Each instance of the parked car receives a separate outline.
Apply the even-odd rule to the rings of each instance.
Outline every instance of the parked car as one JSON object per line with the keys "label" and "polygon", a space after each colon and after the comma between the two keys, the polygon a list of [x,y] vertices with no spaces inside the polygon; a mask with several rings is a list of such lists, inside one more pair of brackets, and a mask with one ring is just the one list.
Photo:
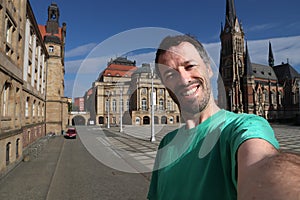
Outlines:
{"label": "parked car", "polygon": [[73,128],[68,128],[65,135],[66,138],[74,138],[75,139],[77,135],[77,133],[76,128],[75,128],[71,127]]}

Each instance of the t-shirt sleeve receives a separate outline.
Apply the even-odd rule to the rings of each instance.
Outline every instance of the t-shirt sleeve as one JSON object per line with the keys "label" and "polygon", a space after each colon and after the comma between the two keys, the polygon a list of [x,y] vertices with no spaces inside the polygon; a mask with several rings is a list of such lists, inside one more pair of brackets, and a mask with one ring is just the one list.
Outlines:
{"label": "t-shirt sleeve", "polygon": [[232,137],[232,147],[231,145],[234,154],[236,154],[236,152],[240,145],[245,141],[249,139],[256,138],[260,138],[266,140],[276,148],[278,149],[279,148],[279,144],[275,136],[274,132],[272,128],[269,124],[268,121],[261,117],[255,115],[251,115],[247,117],[243,117],[238,123],[237,121],[237,126],[234,131],[234,135]]}
{"label": "t-shirt sleeve", "polygon": [[233,134],[230,141],[231,151],[232,172],[233,180],[236,181],[236,165],[237,153],[238,149],[242,143],[249,139],[258,138],[262,139],[267,141],[277,149],[279,149],[279,144],[276,138],[273,130],[267,120],[262,117],[255,115],[246,115],[242,117],[236,122],[235,123],[234,127],[236,127],[232,131]]}

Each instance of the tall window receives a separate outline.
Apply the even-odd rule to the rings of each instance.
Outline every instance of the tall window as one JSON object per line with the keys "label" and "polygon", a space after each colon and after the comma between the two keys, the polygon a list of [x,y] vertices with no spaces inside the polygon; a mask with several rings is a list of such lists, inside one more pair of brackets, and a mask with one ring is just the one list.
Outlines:
{"label": "tall window", "polygon": [[171,111],[171,104],[169,99],[167,102],[167,110],[170,111]]}
{"label": "tall window", "polygon": [[39,118],[40,114],[40,106],[41,106],[39,102],[38,104],[37,111],[37,115]]}
{"label": "tall window", "polygon": [[6,145],[6,164],[7,166],[10,162],[10,150],[11,144],[9,141]]}
{"label": "tall window", "polygon": [[36,107],[35,103],[37,102],[34,101],[32,105],[32,115],[34,118],[36,111]]}
{"label": "tall window", "polygon": [[20,143],[20,139],[18,138],[16,141],[16,158],[20,157],[19,156],[19,148],[20,144],[18,143]]}
{"label": "tall window", "polygon": [[44,104],[42,104],[41,113],[42,117],[44,117]]}
{"label": "tall window", "polygon": [[164,106],[164,104],[163,99],[159,99],[159,110],[163,110]]}
{"label": "tall window", "polygon": [[264,97],[264,102],[267,102],[268,104],[269,100],[269,93],[266,89],[263,91]]}
{"label": "tall window", "polygon": [[26,98],[25,107],[25,117],[28,117],[29,115],[29,97]]}
{"label": "tall window", "polygon": [[145,98],[143,98],[142,101],[142,109],[143,111],[147,110],[147,102]]}
{"label": "tall window", "polygon": [[9,44],[13,43],[12,42],[12,36],[14,29],[13,25],[10,19],[7,17],[6,20],[6,42]]}
{"label": "tall window", "polygon": [[116,103],[116,99],[113,99],[112,104],[112,111],[115,112],[116,112],[117,107]]}
{"label": "tall window", "polygon": [[280,107],[282,103],[282,93],[280,91],[278,94],[278,103]]}
{"label": "tall window", "polygon": [[4,87],[3,95],[2,97],[3,101],[2,110],[3,110],[2,114],[3,116],[7,116],[8,112],[9,100],[9,84],[5,84]]}

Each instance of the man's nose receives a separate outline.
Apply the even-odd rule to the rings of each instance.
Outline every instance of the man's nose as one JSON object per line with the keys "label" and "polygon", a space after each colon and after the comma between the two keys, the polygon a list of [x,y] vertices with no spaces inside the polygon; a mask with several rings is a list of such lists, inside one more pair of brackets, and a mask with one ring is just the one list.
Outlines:
{"label": "man's nose", "polygon": [[186,84],[190,82],[191,80],[191,76],[189,72],[184,68],[178,68],[178,77],[180,82],[184,84]]}

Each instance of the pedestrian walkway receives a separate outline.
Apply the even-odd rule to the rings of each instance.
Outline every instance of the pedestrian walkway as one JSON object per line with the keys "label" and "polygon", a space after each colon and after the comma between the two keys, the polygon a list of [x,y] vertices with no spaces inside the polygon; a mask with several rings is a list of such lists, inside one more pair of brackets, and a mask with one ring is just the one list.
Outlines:
{"label": "pedestrian walkway", "polygon": [[[23,199],[46,199],[45,193],[47,194],[57,163],[58,158],[64,141],[61,136],[50,137],[48,143],[44,147],[42,151],[38,156],[34,153],[32,157],[26,162],[22,162],[14,169],[4,177],[0,181],[0,199],[7,200],[14,199],[12,200]],[[22,192],[26,190],[26,193]]]}
{"label": "pedestrian walkway", "polygon": [[289,151],[297,153],[300,153],[300,126],[291,125],[281,124],[271,124],[271,125],[274,130],[276,137],[278,140],[280,144],[280,149],[285,151]]}
{"label": "pedestrian walkway", "polygon": [[[120,150],[126,151],[130,156],[143,165],[150,171],[152,170],[159,142],[160,142],[164,135],[173,130],[181,126],[161,126],[155,125],[155,142],[150,142],[151,134],[151,126],[125,126],[122,133],[119,132],[119,128],[116,127],[104,130],[113,133],[111,137],[108,135],[107,139],[114,148]],[[274,130],[276,137],[279,141],[281,150],[294,152],[296,153],[300,153],[300,127],[298,126],[287,125],[277,124],[271,124]]]}

